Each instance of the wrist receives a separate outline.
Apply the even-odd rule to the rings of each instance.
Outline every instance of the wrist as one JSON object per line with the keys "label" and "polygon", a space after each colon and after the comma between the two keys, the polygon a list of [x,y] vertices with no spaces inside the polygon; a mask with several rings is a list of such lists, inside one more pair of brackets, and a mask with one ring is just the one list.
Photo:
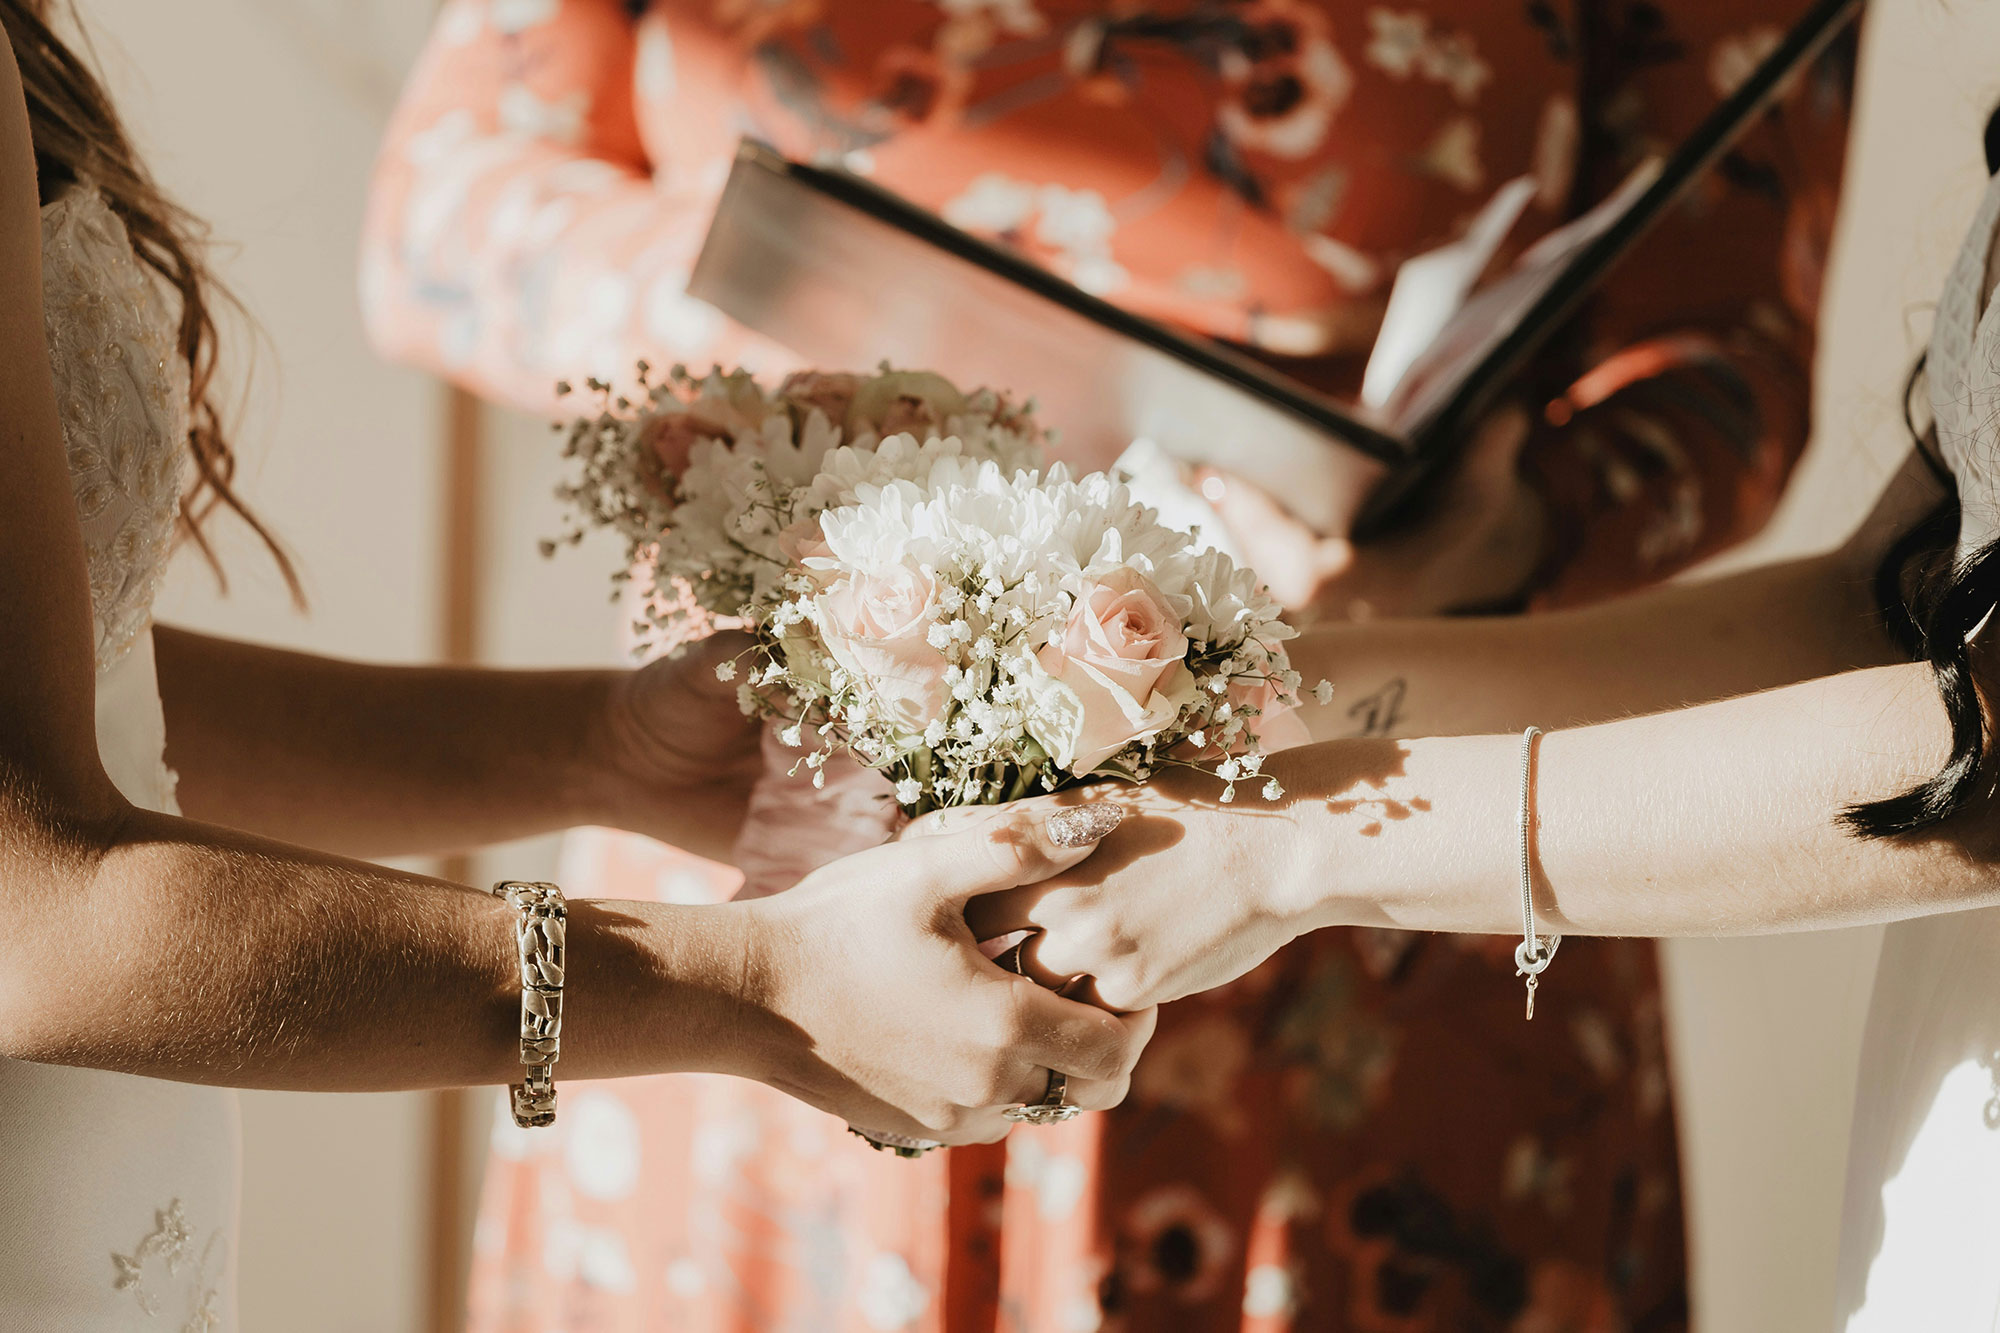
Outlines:
{"label": "wrist", "polygon": [[[630,1031],[632,1049],[609,1060],[610,1067],[592,1075],[673,1072],[718,1073],[766,1081],[781,1061],[787,1026],[774,1015],[769,980],[773,954],[766,925],[742,902],[695,906],[619,903],[611,920],[639,927],[634,935],[643,954],[643,994],[615,997],[602,1020],[610,1029],[571,1024],[614,1048],[620,1031]],[[617,948],[616,926],[605,933],[610,948]],[[575,959],[580,969],[586,956],[579,952]]]}
{"label": "wrist", "polygon": [[1337,742],[1281,752],[1266,759],[1263,773],[1280,784],[1285,793],[1275,805],[1258,800],[1271,819],[1229,819],[1230,807],[1224,807],[1225,828],[1248,848],[1238,861],[1247,862],[1250,881],[1260,889],[1259,909],[1268,917],[1284,924],[1295,937],[1332,925],[1351,924],[1344,916],[1348,892],[1338,880],[1343,860],[1333,843],[1340,835],[1327,818],[1327,754]]}
{"label": "wrist", "polygon": [[802,1084],[800,1071],[811,1063],[814,1040],[810,1027],[809,1003],[815,992],[824,998],[824,987],[814,987],[808,975],[809,945],[804,931],[782,895],[730,905],[740,911],[741,964],[733,994],[741,1030],[728,1072],[796,1095]]}
{"label": "wrist", "polygon": [[1415,741],[1345,740],[1304,747],[1271,757],[1265,768],[1287,789],[1270,859],[1269,910],[1302,932],[1338,925],[1486,932],[1511,930],[1519,921],[1513,885],[1517,870],[1518,739],[1511,736],[1479,736]]}
{"label": "wrist", "polygon": [[640,755],[634,693],[635,671],[625,670],[595,673],[593,682],[594,704],[590,716],[582,768],[576,777],[583,804],[592,812],[590,822],[612,827],[633,828],[632,817],[651,791]]}

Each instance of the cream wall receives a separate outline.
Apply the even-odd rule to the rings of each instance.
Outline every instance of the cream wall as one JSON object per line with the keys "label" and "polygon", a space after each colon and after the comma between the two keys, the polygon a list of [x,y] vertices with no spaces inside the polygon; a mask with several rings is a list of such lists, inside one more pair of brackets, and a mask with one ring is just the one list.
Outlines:
{"label": "cream wall", "polygon": [[[422,377],[382,366],[365,347],[353,298],[358,205],[394,88],[426,26],[427,7],[404,0],[173,0],[81,0],[125,114],[159,174],[184,203],[216,225],[220,268],[267,334],[239,438],[242,489],[298,556],[313,604],[310,616],[292,614],[276,576],[241,530],[219,524],[233,595],[222,599],[199,561],[181,557],[161,607],[162,619],[218,632],[340,654],[403,660],[429,659],[437,650],[439,391]],[[413,1333],[420,1328],[429,1171],[427,1101],[415,1096],[324,1097],[263,1093],[244,1098],[243,1327],[309,1333]],[[229,354],[233,372],[246,365],[240,336]]]}
{"label": "cream wall", "polygon": [[[214,632],[328,653],[393,661],[435,660],[441,648],[444,393],[428,377],[384,366],[365,345],[354,297],[359,209],[373,155],[401,78],[427,31],[432,5],[420,0],[85,0],[80,4],[127,120],[168,188],[216,228],[219,270],[261,326],[261,341],[233,329],[229,365],[238,375],[255,353],[239,444],[241,490],[297,556],[312,605],[301,617],[248,533],[218,524],[231,589],[223,597],[198,559],[180,558],[160,607],[162,619]],[[243,1327],[306,1333],[415,1333],[426,1329],[434,1102],[422,1095],[320,1096],[253,1092],[244,1101]],[[491,412],[481,463],[484,585],[479,652],[486,660],[531,666],[617,660],[606,580],[618,553],[601,542],[544,561],[535,540],[561,530],[552,494],[558,463],[544,424]],[[479,858],[474,878],[546,878],[554,869],[554,839],[494,849]],[[491,1099],[467,1097],[467,1186],[476,1190]]]}
{"label": "cream wall", "polygon": [[[441,394],[425,378],[380,366],[364,346],[352,297],[356,219],[369,161],[398,77],[417,47],[432,7],[423,0],[82,0],[125,108],[163,178],[229,242],[220,264],[269,335],[242,435],[245,491],[301,557],[314,607],[298,618],[249,542],[225,538],[234,595],[222,599],[193,560],[177,568],[162,614],[181,623],[278,643],[395,661],[434,658],[439,648]],[[1872,931],[1818,937],[1673,945],[1668,956],[1672,1006],[1706,1307],[1733,1312],[1706,1333],[1783,1333],[1825,1326],[1849,1092],[1876,942]],[[1836,542],[1902,447],[1895,417],[1901,378],[1927,324],[1927,306],[1979,188],[1978,130],[2000,85],[2000,7],[1929,0],[1879,0],[1863,64],[1863,102],[1829,297],[1815,445],[1767,553]],[[417,1096],[317,1097],[259,1094],[246,1099],[244,1327],[302,1333],[399,1333],[423,1329],[430,1104]],[[488,578],[481,649],[496,662],[608,661],[614,624],[601,593],[612,553],[601,548],[541,561],[532,542],[555,528],[553,460],[540,424],[491,413],[482,492]],[[538,874],[553,864],[547,840],[489,853],[479,873]]]}
{"label": "cream wall", "polygon": [[[1668,942],[1663,957],[1687,1179],[1697,1325],[1705,1333],[1804,1333],[1829,1328],[1852,1090],[1881,931],[1866,929],[1753,939]],[[1860,102],[1823,317],[1813,443],[1779,515],[1762,539],[1727,565],[1829,548],[1852,531],[1909,447],[1900,414],[1904,380],[1928,333],[1931,307],[1985,184],[1980,134],[2000,91],[2000,7],[1921,0],[1877,0],[1868,14],[1860,73]]]}

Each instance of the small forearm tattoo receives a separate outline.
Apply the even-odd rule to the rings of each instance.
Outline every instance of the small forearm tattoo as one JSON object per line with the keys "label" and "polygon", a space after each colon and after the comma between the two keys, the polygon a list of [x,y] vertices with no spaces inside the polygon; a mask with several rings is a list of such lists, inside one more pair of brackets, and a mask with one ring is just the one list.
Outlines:
{"label": "small forearm tattoo", "polygon": [[1386,738],[1396,735],[1398,727],[1405,718],[1404,704],[1408,686],[1404,678],[1397,677],[1370,694],[1359,699],[1348,708],[1346,715],[1357,723],[1356,737]]}

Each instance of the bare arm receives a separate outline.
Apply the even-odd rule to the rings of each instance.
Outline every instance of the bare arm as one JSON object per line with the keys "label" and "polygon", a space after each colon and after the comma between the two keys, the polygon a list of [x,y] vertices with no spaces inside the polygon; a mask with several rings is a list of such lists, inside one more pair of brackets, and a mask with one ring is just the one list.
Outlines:
{"label": "bare arm", "polygon": [[733,646],[729,639],[638,671],[509,672],[446,668],[392,668],[321,658],[161,628],[156,639],[171,763],[180,774],[180,805],[192,817],[341,853],[382,856],[463,848],[586,823],[620,826],[714,857],[727,856],[756,767],[756,733],[712,668]]}
{"label": "bare arm", "polygon": [[[1558,729],[1542,741],[1536,789],[1541,914],[1550,928],[1571,933],[1656,936],[1743,934],[1833,927],[1985,905],[2000,898],[1994,796],[1925,839],[1858,841],[1834,821],[1844,805],[1888,795],[1935,771],[1948,746],[1946,720],[1927,666],[1872,666],[1893,656],[1864,587],[1888,540],[1938,495],[1914,467],[1899,477],[1862,531],[1839,552],[1711,583],[1666,589],[1588,611],[1513,621],[1434,621],[1356,628],[1316,639],[1350,651],[1307,663],[1349,681],[1360,670],[1395,668],[1410,685],[1364,737],[1315,743],[1267,761],[1285,796],[1218,806],[1212,782],[1179,776],[1139,791],[1095,790],[1137,812],[1092,863],[1062,881],[974,902],[970,916],[980,935],[1039,925],[1044,975],[1094,974],[1108,1003],[1156,1002],[1223,983],[1304,931],[1338,923],[1500,933],[1521,929],[1518,877],[1519,734],[1489,734],[1533,723]],[[1995,653],[1988,647],[1975,662],[1991,678]]]}
{"label": "bare arm", "polygon": [[1943,496],[1928,469],[1913,453],[1858,531],[1837,550],[1716,579],[1663,586],[1582,609],[1523,616],[1435,618],[1326,626],[1309,631],[1293,646],[1294,662],[1308,680],[1330,678],[1339,690],[1331,707],[1307,707],[1302,714],[1316,740],[1361,736],[1436,736],[1576,725],[1699,703],[1900,659],[1878,619],[1872,584],[1877,567],[1892,542]]}
{"label": "bare arm", "polygon": [[[1541,741],[1535,797],[1540,916],[1563,933],[1650,936],[1749,934],[1846,926],[2000,902],[2000,812],[1991,793],[1931,838],[1859,841],[1834,821],[1845,804],[1887,796],[1933,771],[1948,749],[1946,720],[1926,666],[1904,665],[1849,672],[1720,702],[1552,733]],[[1092,792],[1130,806],[1134,814],[1087,866],[1049,884],[973,904],[979,933],[1042,926],[1039,964],[1054,975],[1093,974],[1107,1004],[1155,1003],[1225,983],[1304,931],[1341,923],[1500,934],[1521,929],[1518,866],[1519,737],[1491,735],[1413,740],[1346,740],[1308,746],[1272,758],[1266,767],[1286,790],[1281,801],[1216,805],[1212,782],[1182,777],[1146,789]]]}
{"label": "bare arm", "polygon": [[[0,847],[0,916],[8,925],[0,962],[0,1057],[74,1064],[236,1086],[361,1089],[504,1082],[516,1074],[518,983],[509,909],[479,892],[134,808],[107,778],[96,749],[90,596],[43,331],[37,189],[25,100],[10,47],[0,39],[0,477]],[[754,1076],[875,1129],[989,1140],[1006,1127],[992,1107],[1040,1096],[1049,1066],[1077,1075],[1096,1106],[1116,1102],[1151,1020],[1117,1018],[1051,995],[981,959],[961,923],[962,898],[1072,865],[1087,849],[1058,846],[1030,811],[1013,811],[948,847],[888,846],[827,868],[778,901],[700,909],[617,903],[579,904],[571,921],[563,1073],[584,1076],[696,1068]]]}

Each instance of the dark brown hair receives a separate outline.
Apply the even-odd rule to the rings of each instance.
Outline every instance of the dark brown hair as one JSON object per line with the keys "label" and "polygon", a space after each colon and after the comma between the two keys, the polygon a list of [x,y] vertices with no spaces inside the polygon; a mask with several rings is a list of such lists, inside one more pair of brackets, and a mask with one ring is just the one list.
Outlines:
{"label": "dark brown hair", "polygon": [[[212,308],[236,303],[206,267],[207,230],[201,222],[165,196],[135,152],[107,92],[91,66],[57,35],[50,23],[51,0],[0,0],[0,24],[11,44],[24,85],[38,173],[45,196],[85,178],[99,188],[128,231],[137,256],[178,295],[181,314],[177,343],[190,371],[188,448],[194,462],[194,478],[180,502],[180,527],[222,581],[222,567],[203,527],[218,506],[233,512],[255,532],[272,555],[295,601],[303,605],[302,589],[290,559],[271,532],[242,501],[232,487],[236,463],[217,398],[218,331]],[[80,32],[73,9],[67,15],[73,29]]]}
{"label": "dark brown hair", "polygon": [[[1959,533],[1960,505],[1955,479],[1942,458],[1935,420],[1919,426],[1912,406],[1924,384],[1924,359],[1919,360],[1904,391],[1905,424],[1923,458],[1953,494],[1890,550],[1876,578],[1877,599],[1885,626],[1912,658],[1929,663],[1947,713],[1952,748],[1938,772],[1904,792],[1885,799],[1851,805],[1841,813],[1840,822],[1859,837],[1886,838],[1923,834],[1955,815],[1995,784],[1989,753],[1993,726],[1969,656],[1968,637],[2000,607],[2000,541],[1994,541],[1958,560],[1953,554]],[[1990,116],[1983,136],[1988,175],[2000,174],[2000,106]]]}

